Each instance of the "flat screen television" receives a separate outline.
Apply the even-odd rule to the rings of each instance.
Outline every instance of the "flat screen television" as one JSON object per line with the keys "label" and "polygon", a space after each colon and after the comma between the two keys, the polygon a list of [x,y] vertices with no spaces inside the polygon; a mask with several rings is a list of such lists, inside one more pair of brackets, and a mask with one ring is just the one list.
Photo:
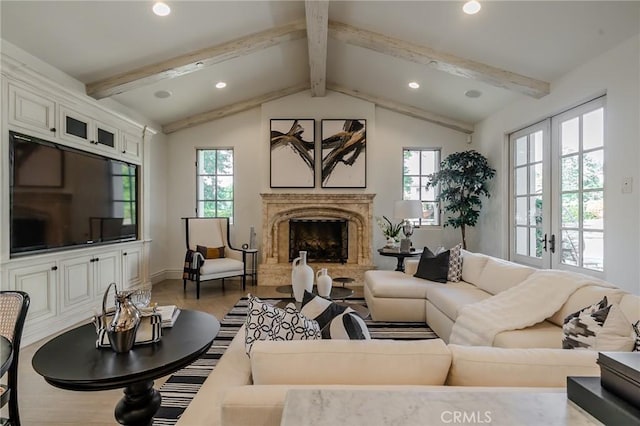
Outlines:
{"label": "flat screen television", "polygon": [[23,254],[63,249],[102,243],[136,240],[138,236],[138,166],[99,155],[78,150],[31,136],[9,131],[10,191],[10,252],[12,256]]}

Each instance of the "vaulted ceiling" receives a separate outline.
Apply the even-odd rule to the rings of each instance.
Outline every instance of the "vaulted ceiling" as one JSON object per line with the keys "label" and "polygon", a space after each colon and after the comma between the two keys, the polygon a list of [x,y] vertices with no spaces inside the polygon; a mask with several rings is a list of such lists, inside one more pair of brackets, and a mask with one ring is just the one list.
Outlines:
{"label": "vaulted ceiling", "polygon": [[[288,94],[310,89],[312,96],[324,96],[329,89],[371,101],[383,107],[470,133],[474,124],[507,105],[525,97],[542,98],[554,87],[549,83],[640,31],[640,1],[485,1],[477,15],[464,15],[459,1],[167,1],[173,13],[161,18],[151,12],[152,1],[1,1],[1,37],[85,84],[87,93],[97,99],[110,97],[161,124],[166,133],[232,114]],[[479,97],[464,96],[470,90],[481,92]],[[228,83],[222,90],[214,87],[219,80]],[[412,80],[420,84],[418,90],[407,87]],[[157,92],[170,92],[170,97],[158,98]]]}

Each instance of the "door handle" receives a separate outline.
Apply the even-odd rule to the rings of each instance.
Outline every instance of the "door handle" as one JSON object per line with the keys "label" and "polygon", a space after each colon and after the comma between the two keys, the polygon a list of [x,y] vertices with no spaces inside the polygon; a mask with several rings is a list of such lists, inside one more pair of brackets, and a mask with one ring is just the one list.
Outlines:
{"label": "door handle", "polygon": [[552,234],[549,240],[549,250],[552,252],[550,253],[555,253],[555,247],[556,239],[555,234]]}

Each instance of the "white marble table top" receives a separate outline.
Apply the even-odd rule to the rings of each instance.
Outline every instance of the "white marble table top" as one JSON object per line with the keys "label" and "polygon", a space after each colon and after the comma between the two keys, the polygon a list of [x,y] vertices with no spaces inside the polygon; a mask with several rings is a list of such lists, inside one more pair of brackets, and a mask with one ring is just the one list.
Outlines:
{"label": "white marble table top", "polygon": [[281,426],[333,426],[340,425],[359,426],[422,426],[467,424],[498,426],[566,426],[601,425],[601,423],[567,399],[566,392],[512,392],[503,390],[491,391],[430,391],[418,390],[414,391],[370,390],[292,389],[287,392]]}

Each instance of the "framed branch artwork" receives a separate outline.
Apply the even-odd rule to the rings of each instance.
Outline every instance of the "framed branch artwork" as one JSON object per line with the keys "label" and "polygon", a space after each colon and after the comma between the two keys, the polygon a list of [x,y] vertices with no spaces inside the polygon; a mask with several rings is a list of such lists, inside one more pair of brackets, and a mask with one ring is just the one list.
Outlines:
{"label": "framed branch artwork", "polygon": [[315,119],[271,119],[270,124],[270,188],[313,188],[315,184]]}
{"label": "framed branch artwork", "polygon": [[330,119],[322,120],[321,133],[322,142],[321,149],[322,162],[321,181],[322,188],[366,188],[366,119]]}

